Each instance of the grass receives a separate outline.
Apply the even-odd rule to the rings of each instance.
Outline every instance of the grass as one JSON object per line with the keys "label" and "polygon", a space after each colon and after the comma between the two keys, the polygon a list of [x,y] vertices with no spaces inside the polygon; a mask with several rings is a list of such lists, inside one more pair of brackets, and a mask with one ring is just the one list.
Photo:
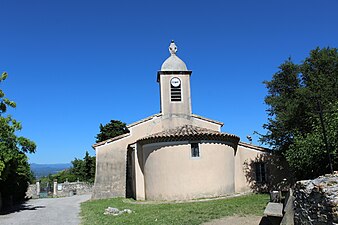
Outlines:
{"label": "grass", "polygon": [[[121,198],[116,198],[101,200],[88,201],[81,204],[81,210],[82,224],[84,225],[107,224],[136,224],[138,225],[145,224],[149,225],[154,224],[200,224],[215,219],[227,216],[236,215],[242,216],[249,215],[262,215],[265,207],[269,199],[268,195],[258,194],[252,194],[243,196],[225,199],[213,200],[201,202],[179,203],[159,203],[136,204],[134,203],[139,203],[133,200]],[[130,209],[134,212],[130,214],[124,214],[117,216],[103,214],[105,210],[108,206],[118,208],[119,210]]]}

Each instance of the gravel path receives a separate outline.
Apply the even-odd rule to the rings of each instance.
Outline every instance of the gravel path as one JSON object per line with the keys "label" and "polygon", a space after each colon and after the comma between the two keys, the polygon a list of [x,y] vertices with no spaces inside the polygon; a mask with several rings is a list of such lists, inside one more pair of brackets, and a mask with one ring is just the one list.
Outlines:
{"label": "gravel path", "polygon": [[263,222],[261,216],[255,216],[249,215],[251,216],[232,216],[226,217],[219,219],[213,220],[209,222],[205,223],[202,224],[204,225],[253,225],[266,224],[263,218]]}
{"label": "gravel path", "polygon": [[80,203],[86,201],[90,199],[91,195],[74,195],[76,196],[61,198],[54,198],[36,199],[30,200],[24,204],[20,206],[17,210],[12,213],[0,215],[0,224],[3,225],[59,225],[63,224],[72,225],[78,225],[80,222],[79,216],[80,210]]}

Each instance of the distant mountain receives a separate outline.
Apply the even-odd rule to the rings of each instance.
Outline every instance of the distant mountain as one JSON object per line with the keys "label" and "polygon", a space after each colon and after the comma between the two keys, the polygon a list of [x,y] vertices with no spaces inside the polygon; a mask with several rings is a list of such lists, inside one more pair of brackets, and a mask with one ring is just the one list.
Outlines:
{"label": "distant mountain", "polygon": [[50,174],[55,174],[65,169],[72,167],[72,165],[71,163],[55,164],[39,164],[33,163],[31,164],[30,165],[32,170],[36,178],[40,178],[44,176],[48,176]]}

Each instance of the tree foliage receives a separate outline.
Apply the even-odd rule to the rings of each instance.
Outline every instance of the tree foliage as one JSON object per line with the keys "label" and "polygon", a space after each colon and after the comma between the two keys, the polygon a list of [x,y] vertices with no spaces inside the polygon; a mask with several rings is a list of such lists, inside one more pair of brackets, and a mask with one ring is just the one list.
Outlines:
{"label": "tree foliage", "polygon": [[[28,139],[23,137],[17,136],[16,132],[21,130],[22,128],[21,124],[10,116],[9,115],[5,116],[4,115],[9,107],[15,108],[16,106],[15,102],[11,101],[5,97],[5,93],[0,88],[0,192],[4,201],[4,205],[9,204],[10,198],[14,201],[19,201],[24,198],[28,182],[32,180],[33,177],[28,163],[28,159],[25,153],[34,153],[36,148],[35,143]],[[0,79],[1,84],[7,77],[7,73],[3,73]]]}
{"label": "tree foliage", "polygon": [[93,183],[95,178],[95,173],[96,163],[95,156],[93,156],[93,157],[89,155],[88,151],[86,151],[85,156],[83,159],[83,160],[75,158],[75,159],[76,160],[72,161],[73,167],[71,170],[71,171],[77,178],[78,179],[82,181]]}
{"label": "tree foliage", "polygon": [[[0,115],[1,115],[7,111],[8,106],[11,107],[15,108],[16,107],[16,103],[13,101],[12,101],[5,97],[5,93],[0,89]],[[0,83],[4,81],[8,76],[9,75],[5,72],[4,71],[0,77]]]}
{"label": "tree foliage", "polygon": [[[326,151],[326,144],[323,137],[323,129],[319,122],[313,123],[313,131],[303,135],[301,133],[297,133],[294,138],[293,142],[285,153],[286,158],[292,168],[294,168],[297,177],[302,178],[310,178],[319,176],[328,171],[328,154]],[[337,153],[338,149],[338,103],[333,109],[334,113],[325,115],[324,119],[326,126],[327,135],[331,160],[334,168],[337,169],[338,155]]]}
{"label": "tree foliage", "polygon": [[96,156],[90,156],[87,150],[83,159],[83,160],[75,158],[71,163],[72,163],[72,168],[61,171],[57,174],[48,176],[47,179],[51,182],[56,179],[59,183],[62,183],[67,181],[72,182],[74,182],[78,180],[81,181],[86,182],[93,183],[95,178],[96,160]]}
{"label": "tree foliage", "polygon": [[126,128],[126,124],[118,120],[111,120],[110,122],[105,125],[100,124],[100,132],[96,137],[96,141],[97,143],[126,133],[129,133],[129,131],[127,127]]}
{"label": "tree foliage", "polygon": [[[317,48],[311,51],[309,56],[300,64],[294,64],[290,58],[280,65],[278,72],[274,74],[271,81],[265,81],[268,92],[265,101],[268,106],[268,122],[262,126],[267,129],[267,133],[260,138],[262,142],[268,144],[285,156],[289,164],[294,171],[298,178],[310,178],[330,171],[328,153],[330,153],[333,166],[337,169],[337,134],[337,122],[338,85],[338,51],[334,48]],[[327,152],[326,144],[324,138],[323,130],[327,131],[328,146],[329,152]],[[321,114],[323,119],[323,126],[320,119]]]}

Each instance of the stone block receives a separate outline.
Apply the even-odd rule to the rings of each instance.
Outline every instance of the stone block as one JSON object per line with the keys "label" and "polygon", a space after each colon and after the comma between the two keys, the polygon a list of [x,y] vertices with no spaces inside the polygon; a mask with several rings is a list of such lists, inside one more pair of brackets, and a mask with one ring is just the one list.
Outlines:
{"label": "stone block", "polygon": [[277,203],[269,202],[266,208],[265,207],[264,216],[280,217],[283,217],[283,204],[281,203]]}

